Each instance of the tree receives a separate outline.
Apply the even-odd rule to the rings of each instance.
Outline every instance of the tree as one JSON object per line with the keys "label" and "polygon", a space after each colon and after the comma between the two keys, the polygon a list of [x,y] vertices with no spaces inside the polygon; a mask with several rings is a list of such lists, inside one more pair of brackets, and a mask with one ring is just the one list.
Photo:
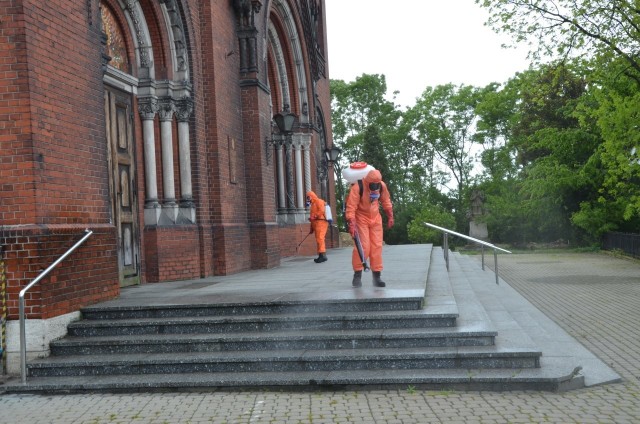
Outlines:
{"label": "tree", "polygon": [[519,77],[520,98],[518,123],[514,127],[511,146],[517,153],[518,164],[522,167],[522,179],[520,192],[522,199],[522,207],[529,221],[535,224],[531,229],[538,240],[549,241],[561,238],[575,240],[582,237],[571,224],[571,217],[580,207],[580,202],[592,196],[592,187],[583,170],[602,141],[597,131],[592,127],[582,125],[577,116],[577,111],[583,98],[587,93],[587,84],[581,67],[560,63],[544,65],[537,70],[529,70]]}
{"label": "tree", "polygon": [[[558,58],[566,64],[569,57],[584,69],[582,81],[574,79],[572,102],[556,95],[557,105],[547,101],[548,113],[530,114],[519,121],[519,126],[528,130],[528,134],[516,141],[520,162],[526,168],[522,189],[541,201],[543,192],[571,217],[571,222],[594,242],[604,233],[612,230],[637,231],[640,226],[640,164],[637,150],[640,145],[640,128],[638,124],[640,105],[640,55],[640,9],[637,1],[615,0],[606,1],[588,0],[476,0],[477,4],[488,9],[490,14],[487,24],[496,31],[512,35],[515,44],[525,42],[530,45],[530,57],[539,62],[542,58]],[[543,116],[550,118],[552,110],[560,120],[536,119]],[[547,90],[542,90],[545,95],[554,94]]]}
{"label": "tree", "polygon": [[476,0],[476,3],[487,9],[490,14],[487,24],[497,32],[502,32],[511,35],[515,43],[527,42],[530,47],[530,58],[538,60],[542,57],[558,57],[563,59],[585,55],[607,61],[616,61],[620,59],[624,64],[623,72],[640,85],[640,56],[638,56],[638,40],[640,40],[640,17],[638,1],[619,0]]}
{"label": "tree", "polygon": [[[385,76],[374,74],[363,74],[354,81],[348,83],[341,80],[330,80],[331,100],[331,114],[334,145],[342,149],[342,156],[339,162],[334,163],[334,169],[338,177],[336,187],[338,218],[339,223],[343,220],[342,209],[347,190],[341,177],[341,170],[351,162],[372,160],[377,163],[376,167],[387,167],[382,158],[388,153],[387,143],[395,138],[397,125],[402,115],[394,103],[386,100],[387,88]],[[383,177],[390,186],[394,187],[393,175],[390,171],[387,176],[384,172]]]}
{"label": "tree", "polygon": [[365,130],[363,137],[362,161],[366,162],[380,171],[388,187],[393,194],[394,184],[392,180],[387,180],[392,176],[388,166],[389,158],[386,146],[380,136],[379,130],[376,125],[370,125]]}
{"label": "tree", "polygon": [[[582,200],[579,211],[572,216],[572,222],[594,236],[594,241],[599,239],[602,234],[612,230],[637,232],[640,227],[640,149],[640,129],[638,123],[640,119],[640,94],[634,89],[635,82],[615,78],[615,84],[594,86],[589,97],[584,99],[580,114],[581,123],[585,126],[590,125],[600,131],[603,141],[583,171],[583,179],[592,182],[593,195]],[[618,73],[614,66],[613,72]]]}
{"label": "tree", "polygon": [[411,113],[415,118],[416,132],[419,143],[423,144],[423,150],[428,152],[441,164],[445,167],[445,171],[453,178],[456,186],[450,189],[457,201],[455,206],[456,226],[458,231],[464,232],[466,227],[465,218],[466,209],[465,204],[465,191],[468,186],[474,164],[472,150],[476,118],[475,109],[481,98],[481,90],[471,86],[447,84],[434,87],[427,87],[418,100]]}
{"label": "tree", "polygon": [[364,74],[348,84],[341,80],[330,80],[333,130],[334,141],[340,146],[344,158],[351,162],[360,161],[362,157],[364,142],[364,135],[367,129],[372,126],[377,127],[379,134],[383,137],[395,127],[400,116],[400,112],[393,103],[385,99],[387,88],[385,76],[374,74]]}
{"label": "tree", "polygon": [[479,179],[499,182],[505,179],[515,177],[517,170],[507,143],[511,139],[514,127],[517,123],[517,106],[519,102],[519,93],[514,78],[503,85],[493,83],[483,88],[483,95],[475,110],[478,119],[475,133],[473,137],[474,141],[484,146],[480,155],[480,161],[484,168],[484,172]]}

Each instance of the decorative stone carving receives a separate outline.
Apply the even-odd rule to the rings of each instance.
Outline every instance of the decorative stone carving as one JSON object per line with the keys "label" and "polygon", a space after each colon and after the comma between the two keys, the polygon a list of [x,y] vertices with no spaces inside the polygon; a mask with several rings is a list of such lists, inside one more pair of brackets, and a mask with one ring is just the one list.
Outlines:
{"label": "decorative stone carving", "polygon": [[321,23],[322,9],[322,4],[314,0],[300,0],[299,7],[304,33],[305,40],[309,48],[308,52],[313,79],[315,82],[326,75],[326,67],[322,45],[320,44],[318,34]]}
{"label": "decorative stone carving", "polygon": [[151,63],[146,45],[144,41],[142,26],[140,17],[136,8],[135,9],[135,5],[138,1],[130,0],[125,0],[125,5],[126,9],[129,13],[134,26],[139,47],[140,63],[142,67],[150,67]]}
{"label": "decorative stone carving", "polygon": [[158,107],[158,113],[160,117],[160,121],[170,121],[172,120],[175,107],[173,100],[170,98],[164,98],[159,100]]}
{"label": "decorative stone carving", "polygon": [[254,16],[260,11],[262,4],[260,0],[231,0],[236,14],[238,26],[239,49],[240,59],[240,73],[257,72],[257,33]]}
{"label": "decorative stone carving", "polygon": [[175,102],[175,109],[176,119],[180,122],[187,122],[193,112],[194,102],[192,98],[185,96]]}
{"label": "decorative stone carving", "polygon": [[138,110],[143,120],[153,120],[155,116],[159,109],[158,99],[153,97],[149,97],[147,98],[139,98]]}
{"label": "decorative stone carving", "polygon": [[485,199],[482,191],[477,190],[473,190],[471,197],[471,218],[484,215],[484,209],[483,204]]}
{"label": "decorative stone carving", "polygon": [[175,0],[159,0],[165,5],[170,21],[173,34],[177,62],[177,69],[184,72],[187,68],[187,62],[186,39],[184,35],[184,31],[181,16]]}
{"label": "decorative stone carving", "polygon": [[260,0],[232,0],[233,5],[234,9],[240,29],[251,29],[255,27],[254,15],[260,11],[262,4]]}

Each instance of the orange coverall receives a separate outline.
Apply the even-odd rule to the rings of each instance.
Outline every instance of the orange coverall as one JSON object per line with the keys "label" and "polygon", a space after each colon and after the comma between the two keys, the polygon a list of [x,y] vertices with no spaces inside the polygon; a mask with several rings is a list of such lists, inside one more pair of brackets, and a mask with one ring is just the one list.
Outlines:
{"label": "orange coverall", "polygon": [[317,246],[317,253],[326,253],[325,238],[328,227],[328,223],[325,216],[325,201],[318,197],[313,191],[310,191],[306,193],[310,201],[310,212],[311,232],[314,232]]}
{"label": "orange coverall", "polygon": [[[382,250],[383,237],[382,218],[379,210],[381,204],[387,217],[389,229],[393,226],[393,210],[389,192],[378,170],[371,170],[363,180],[363,192],[361,197],[359,184],[353,184],[348,195],[345,214],[346,221],[350,223],[355,222],[364,254],[365,259],[369,258],[371,271],[383,271]],[[354,245],[352,256],[353,271],[363,271],[363,266],[357,249]],[[369,183],[380,183],[381,187],[379,198],[372,201],[370,197],[371,192],[369,188]]]}

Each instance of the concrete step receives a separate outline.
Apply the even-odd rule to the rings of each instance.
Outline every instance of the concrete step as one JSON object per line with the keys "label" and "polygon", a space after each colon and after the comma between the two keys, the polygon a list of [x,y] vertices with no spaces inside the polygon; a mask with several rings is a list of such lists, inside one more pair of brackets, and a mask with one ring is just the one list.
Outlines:
{"label": "concrete step", "polygon": [[295,314],[291,312],[279,314],[245,315],[240,313],[223,316],[177,316],[161,318],[133,318],[110,320],[84,320],[72,323],[68,327],[68,336],[79,337],[91,337],[125,335],[168,334],[210,334],[246,332],[296,331],[307,330],[344,330],[369,329],[455,327],[457,314],[437,311],[431,312],[423,310],[403,311],[369,311],[354,313],[336,312]]}
{"label": "concrete step", "polygon": [[543,391],[562,392],[583,387],[582,377],[575,375],[570,369],[568,373],[557,369],[528,368],[524,369],[414,369],[331,371],[261,372],[196,373],[182,374],[147,374],[134,379],[129,375],[55,377],[30,377],[27,385],[11,384],[5,387],[6,393],[52,394],[98,392],[144,392],[192,390],[204,391],[225,389],[234,390],[246,389],[307,391],[320,390],[365,390],[370,389],[423,390],[488,391]]}
{"label": "concrete step", "polygon": [[353,330],[318,330],[242,333],[200,334],[163,334],[91,337],[68,337],[52,342],[50,346],[52,355],[102,355],[107,354],[189,352],[243,351],[310,349],[341,349],[423,347],[464,346],[492,346],[497,332],[481,331],[457,327],[451,328],[426,328],[363,329]]}
{"label": "concrete step", "polygon": [[242,315],[273,315],[342,312],[393,311],[421,310],[425,298],[421,297],[398,297],[373,299],[369,298],[353,299],[336,299],[287,301],[243,302],[208,304],[183,304],[116,306],[94,306],[86,307],[81,310],[84,320],[104,320],[156,318],[191,317]]}
{"label": "concrete step", "polygon": [[[485,308],[490,312],[489,316],[499,334],[496,338],[496,345],[531,344],[542,352],[541,367],[548,370],[565,370],[569,368],[580,368],[579,376],[583,379],[585,387],[603,384],[621,382],[620,376],[548,317],[535,307],[506,282],[501,279],[499,285],[495,284],[494,264],[492,256],[485,264],[485,271],[476,271],[481,268],[481,257],[465,255],[460,255],[466,274],[474,289],[474,296],[485,304]],[[502,264],[502,255],[498,256],[499,271]],[[493,280],[491,284],[486,278]]]}
{"label": "concrete step", "polygon": [[[67,392],[87,390],[112,391],[239,388],[297,388],[303,390],[318,388],[385,388],[414,386],[418,388],[473,390],[566,390],[584,386],[584,379],[570,361],[541,365],[545,358],[528,336],[513,337],[508,330],[525,331],[514,325],[512,316],[498,311],[482,288],[495,285],[492,272],[481,271],[479,265],[454,257],[447,272],[441,248],[429,248],[425,259],[422,247],[398,247],[397,256],[387,272],[398,287],[379,290],[368,288],[354,290],[344,285],[350,274],[334,259],[337,276],[324,275],[321,280],[335,288],[306,294],[293,279],[302,278],[314,291],[318,286],[307,274],[306,268],[298,270],[293,263],[284,265],[280,275],[293,283],[285,287],[269,287],[264,294],[245,303],[241,301],[263,285],[263,272],[246,282],[236,281],[215,291],[209,286],[199,290],[214,304],[223,299],[233,299],[221,307],[187,303],[203,297],[189,292],[191,283],[178,283],[182,298],[153,291],[153,287],[142,287],[121,301],[112,301],[82,311],[91,318],[71,325],[73,331],[88,337],[70,336],[51,344],[60,354],[28,363],[28,384],[5,384],[5,392]],[[119,326],[118,335],[108,335],[109,328]],[[182,326],[190,329],[182,333],[174,328]],[[476,281],[487,276],[493,282]],[[168,302],[175,299],[185,304],[179,305]],[[401,298],[400,304],[386,301]]]}
{"label": "concrete step", "polygon": [[33,377],[100,375],[127,374],[132,375],[141,375],[162,373],[177,374],[200,372],[271,372],[356,370],[429,369],[455,368],[460,369],[489,369],[500,368],[513,370],[539,367],[540,352],[525,350],[507,350],[490,347],[449,347],[365,349],[248,351],[192,353],[177,355],[172,353],[164,354],[121,354],[86,356],[68,356],[50,357],[44,360],[36,360],[29,363],[28,374]]}
{"label": "concrete step", "polygon": [[495,274],[487,268],[483,271],[473,259],[457,252],[451,252],[450,257],[450,273],[451,285],[460,313],[465,317],[461,319],[460,325],[470,325],[474,322],[481,322],[493,329],[497,332],[496,342],[501,346],[527,348],[536,349],[537,345],[521,325],[519,321],[510,310],[504,307],[504,302],[508,302],[510,298],[501,291],[501,287],[495,284]]}

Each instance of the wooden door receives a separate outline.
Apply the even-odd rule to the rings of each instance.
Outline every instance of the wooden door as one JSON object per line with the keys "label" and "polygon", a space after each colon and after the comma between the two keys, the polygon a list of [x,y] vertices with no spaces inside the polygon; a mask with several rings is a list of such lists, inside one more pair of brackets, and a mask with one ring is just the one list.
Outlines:
{"label": "wooden door", "polygon": [[118,260],[121,286],[139,284],[140,280],[139,235],[136,188],[133,120],[132,103],[131,95],[107,86],[105,92],[105,105],[109,159],[112,214],[117,229],[118,243]]}

